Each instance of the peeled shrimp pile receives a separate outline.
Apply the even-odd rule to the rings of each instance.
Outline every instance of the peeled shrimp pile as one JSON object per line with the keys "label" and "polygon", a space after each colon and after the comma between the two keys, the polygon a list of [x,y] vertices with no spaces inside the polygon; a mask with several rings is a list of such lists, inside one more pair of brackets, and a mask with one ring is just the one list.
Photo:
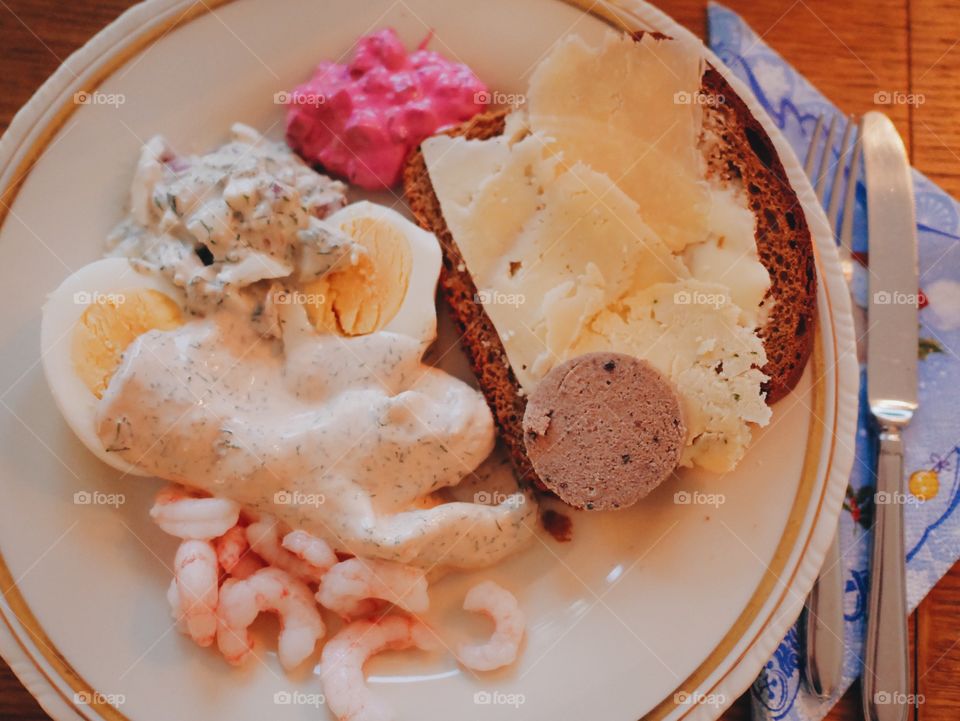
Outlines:
{"label": "peeled shrimp pile", "polygon": [[[327,705],[338,718],[353,721],[390,721],[392,711],[365,686],[363,666],[370,657],[385,650],[409,648],[436,650],[442,645],[437,635],[414,615],[429,610],[428,583],[422,570],[383,560],[352,558],[341,560],[326,541],[299,530],[289,530],[267,515],[251,520],[233,501],[205,496],[172,486],[160,491],[150,515],[164,531],[183,540],[174,560],[174,578],[166,594],[179,630],[203,647],[215,643],[226,661],[238,665],[254,654],[254,642],[249,628],[260,613],[275,613],[279,620],[278,659],[286,670],[294,669],[311,656],[327,631],[321,611],[326,609],[348,622],[324,647],[319,664]],[[487,642],[459,645],[455,656],[469,669],[485,671],[508,665],[516,659],[524,634],[525,618],[512,594],[489,580],[471,588],[464,601],[464,610],[486,613],[494,622],[495,630]],[[411,615],[381,615],[388,606]]]}

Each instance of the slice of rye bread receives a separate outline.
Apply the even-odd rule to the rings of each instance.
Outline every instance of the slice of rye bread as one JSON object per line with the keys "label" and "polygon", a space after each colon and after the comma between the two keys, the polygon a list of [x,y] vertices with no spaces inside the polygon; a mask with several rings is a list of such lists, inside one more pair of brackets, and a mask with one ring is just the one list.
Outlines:
{"label": "slice of rye bread", "polygon": [[[774,301],[761,332],[768,361],[762,369],[769,379],[764,388],[769,405],[784,397],[798,383],[813,346],[816,305],[816,276],[812,243],[805,216],[769,136],[720,73],[708,65],[702,79],[701,93],[715,100],[704,103],[704,140],[701,144],[707,164],[707,173],[721,183],[737,183],[743,188],[756,221],[755,237],[759,258],[773,281],[764,303]],[[523,438],[522,423],[526,402],[498,334],[480,302],[476,302],[477,290],[455,241],[448,230],[422,154],[418,148],[410,157],[403,172],[404,195],[419,224],[436,235],[444,252],[440,286],[462,337],[461,341],[496,420],[520,480],[542,486],[527,456]],[[483,140],[503,134],[507,110],[487,112],[445,132],[451,135]]]}

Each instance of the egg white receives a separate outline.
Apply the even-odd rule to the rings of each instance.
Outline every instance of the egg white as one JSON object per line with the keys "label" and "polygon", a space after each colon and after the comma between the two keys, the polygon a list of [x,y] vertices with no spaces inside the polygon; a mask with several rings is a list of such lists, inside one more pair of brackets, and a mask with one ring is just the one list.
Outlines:
{"label": "egg white", "polygon": [[441,267],[441,251],[437,238],[392,209],[366,201],[360,201],[346,206],[328,217],[326,221],[337,228],[359,218],[371,218],[389,224],[407,239],[411,253],[411,271],[406,293],[396,314],[379,330],[407,335],[428,345],[436,338],[437,326],[435,299],[436,289]]}
{"label": "egg white", "polygon": [[[96,411],[99,400],[90,390],[76,371],[72,350],[73,333],[91,299],[139,290],[155,290],[170,297],[182,305],[183,292],[161,276],[138,272],[127,258],[106,258],[86,265],[75,272],[50,294],[43,310],[41,329],[42,364],[50,391],[65,421],[83,444],[100,460],[121,472],[139,476],[149,475],[113,453],[107,452],[96,431]],[[389,224],[407,240],[411,254],[411,268],[407,290],[395,315],[380,331],[403,334],[419,340],[426,347],[436,338],[437,326],[435,296],[441,265],[441,251],[436,237],[413,223],[394,210],[362,200],[347,206],[327,218],[328,222],[337,227],[360,218],[372,218]]]}
{"label": "egg white", "polygon": [[181,303],[182,292],[163,278],[138,272],[126,258],[107,258],[86,265],[72,274],[49,296],[43,308],[41,328],[41,358],[46,379],[52,395],[65,421],[83,444],[104,463],[127,474],[142,476],[149,475],[121,458],[115,453],[108,453],[96,432],[96,408],[99,401],[76,372],[72,350],[74,330],[91,301],[96,298],[139,290],[155,290]]}

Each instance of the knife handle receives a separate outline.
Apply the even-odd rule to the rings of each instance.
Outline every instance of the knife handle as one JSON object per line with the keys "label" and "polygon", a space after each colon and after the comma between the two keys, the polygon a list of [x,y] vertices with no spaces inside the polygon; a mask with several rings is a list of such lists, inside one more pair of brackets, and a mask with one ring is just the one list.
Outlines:
{"label": "knife handle", "polygon": [[879,434],[880,446],[877,473],[867,628],[866,649],[862,682],[862,701],[867,721],[904,721],[907,716],[909,695],[908,680],[909,670],[907,626],[905,552],[903,522],[903,446],[899,428],[886,424]]}

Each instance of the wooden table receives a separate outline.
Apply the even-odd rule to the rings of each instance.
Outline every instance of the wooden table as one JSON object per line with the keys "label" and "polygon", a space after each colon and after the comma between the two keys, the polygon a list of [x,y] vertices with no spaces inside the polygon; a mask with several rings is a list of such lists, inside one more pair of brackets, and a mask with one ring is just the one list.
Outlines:
{"label": "wooden table", "polygon": [[[960,0],[877,0],[854,2],[824,0],[727,0],[727,4],[741,13],[760,35],[847,112],[861,113],[873,108],[876,92],[923,94],[924,104],[884,106],[904,136],[914,164],[954,196],[960,195]],[[0,128],[5,129],[16,111],[67,56],[131,4],[128,0],[0,0],[0,55],[4,71],[0,79]],[[956,721],[960,713],[960,564],[925,599],[911,620],[915,688],[924,698],[914,721]],[[48,718],[0,660],[0,720],[37,721]],[[704,0],[658,0],[660,6],[702,37],[705,33]],[[857,689],[852,689],[828,718],[836,720],[861,718]],[[750,713],[745,696],[724,717],[730,720],[747,719]]]}

